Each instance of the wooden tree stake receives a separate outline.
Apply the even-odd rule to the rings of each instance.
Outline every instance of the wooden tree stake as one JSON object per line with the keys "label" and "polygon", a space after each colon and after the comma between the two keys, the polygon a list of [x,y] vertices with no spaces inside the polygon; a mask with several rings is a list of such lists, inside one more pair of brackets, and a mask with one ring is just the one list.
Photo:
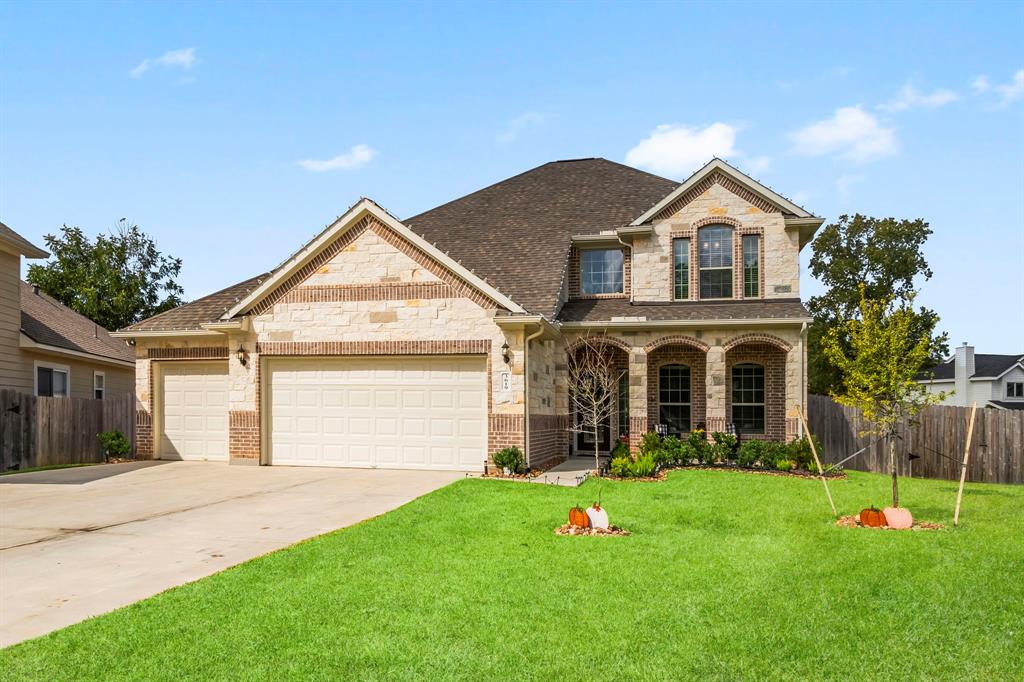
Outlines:
{"label": "wooden tree stake", "polygon": [[958,523],[962,497],[968,468],[969,455],[972,439],[976,413],[977,403],[975,402],[972,407],[971,414],[966,440],[956,503],[953,523],[956,527]]}
{"label": "wooden tree stake", "polygon": [[825,489],[826,494],[834,516],[838,516],[838,514],[828,487],[823,468],[816,449],[812,435],[809,428],[801,406],[797,405],[795,409],[799,417],[810,446],[817,466],[819,471],[819,475]]}

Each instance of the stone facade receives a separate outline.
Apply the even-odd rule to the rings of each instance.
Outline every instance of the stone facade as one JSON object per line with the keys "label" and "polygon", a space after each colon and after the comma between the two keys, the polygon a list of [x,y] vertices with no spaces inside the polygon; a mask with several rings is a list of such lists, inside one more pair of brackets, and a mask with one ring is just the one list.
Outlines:
{"label": "stone facade", "polygon": [[674,209],[672,214],[654,221],[654,234],[650,237],[636,239],[633,245],[632,262],[632,298],[637,301],[673,301],[672,242],[675,238],[690,238],[690,300],[699,300],[697,244],[697,232],[700,227],[712,224],[725,224],[734,228],[733,251],[733,299],[743,299],[742,272],[742,235],[751,234],[761,236],[760,298],[795,298],[799,296],[799,247],[797,235],[786,232],[783,214],[777,210],[766,211],[767,206],[758,206],[715,182],[684,205]]}

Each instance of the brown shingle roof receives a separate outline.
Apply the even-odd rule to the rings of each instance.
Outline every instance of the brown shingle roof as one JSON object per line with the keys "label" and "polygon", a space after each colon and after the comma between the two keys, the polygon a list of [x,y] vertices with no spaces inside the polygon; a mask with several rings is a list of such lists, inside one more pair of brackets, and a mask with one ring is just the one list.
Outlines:
{"label": "brown shingle roof", "polygon": [[691,301],[679,302],[631,302],[627,299],[583,299],[568,301],[559,313],[558,320],[564,322],[605,322],[624,317],[643,317],[650,321],[669,320],[703,320],[778,319],[810,318],[809,313],[799,299],[783,299],[710,302]]}
{"label": "brown shingle roof", "polygon": [[50,255],[44,250],[34,245],[0,221],[0,242],[4,242],[8,244],[20,253],[20,254],[30,258],[45,258]]}
{"label": "brown shingle roof", "polygon": [[592,233],[627,225],[673,190],[679,183],[603,159],[594,158],[548,163],[403,221],[407,225],[528,310],[552,318],[556,313],[572,235]]}
{"label": "brown shingle roof", "polygon": [[123,361],[134,362],[135,358],[134,350],[122,340],[112,338],[107,330],[85,317],[65,306],[43,292],[37,293],[32,285],[20,281],[21,332],[37,343]]}
{"label": "brown shingle roof", "polygon": [[176,331],[201,329],[201,324],[218,321],[231,307],[268,277],[272,273],[263,273],[191,302],[141,321],[128,327],[123,331]]}

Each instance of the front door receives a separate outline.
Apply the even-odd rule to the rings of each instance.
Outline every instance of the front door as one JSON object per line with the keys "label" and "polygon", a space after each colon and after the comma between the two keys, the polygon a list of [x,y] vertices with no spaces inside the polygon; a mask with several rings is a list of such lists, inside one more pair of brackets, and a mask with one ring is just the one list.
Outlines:
{"label": "front door", "polygon": [[[594,434],[591,432],[577,432],[576,443],[576,454],[580,456],[593,456],[594,450]],[[610,447],[610,428],[609,419],[606,418],[598,430],[599,448],[600,452],[608,452]]]}

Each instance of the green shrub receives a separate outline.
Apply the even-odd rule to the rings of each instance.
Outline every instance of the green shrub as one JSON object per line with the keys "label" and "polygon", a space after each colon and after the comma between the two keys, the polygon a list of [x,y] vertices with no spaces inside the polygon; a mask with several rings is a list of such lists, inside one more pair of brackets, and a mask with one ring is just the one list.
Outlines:
{"label": "green shrub", "polygon": [[131,443],[123,433],[117,430],[110,430],[99,433],[97,438],[106,458],[113,457],[125,457],[131,453],[132,449]]}
{"label": "green shrub", "polygon": [[634,461],[628,456],[620,456],[612,459],[610,465],[610,472],[612,476],[625,478],[631,476],[630,468]]}
{"label": "green shrub", "polygon": [[705,463],[710,454],[711,445],[707,440],[705,431],[701,429],[691,431],[686,444],[690,447],[690,458],[698,460],[701,463]]}
{"label": "green shrub", "polygon": [[737,458],[739,466],[748,468],[752,467],[758,462],[765,462],[769,449],[769,442],[757,439],[752,439],[742,443],[737,453]]}
{"label": "green shrub", "polygon": [[653,475],[656,469],[656,464],[651,454],[639,456],[635,461],[631,462],[629,469],[632,477],[649,477]]}
{"label": "green shrub", "polygon": [[643,435],[639,449],[639,455],[652,454],[662,448],[662,438],[657,432],[648,432]]}
{"label": "green shrub", "polygon": [[[787,447],[786,457],[794,462],[796,468],[816,472],[817,470],[809,442],[806,437],[799,437],[790,442]],[[814,444],[820,456],[822,455],[822,449],[820,441],[814,436]]]}
{"label": "green shrub", "polygon": [[734,458],[734,454],[737,447],[738,441],[737,436],[720,432],[713,432],[712,437],[713,443],[710,448],[710,452],[706,457],[705,463],[710,464],[721,461],[722,462]]}
{"label": "green shrub", "polygon": [[630,451],[628,437],[622,436],[617,442],[611,453],[611,458],[625,457],[629,457]]}
{"label": "green shrub", "polygon": [[657,464],[675,464],[682,461],[682,450],[685,445],[677,436],[672,435],[665,438],[662,443],[662,447],[655,454],[654,459]]}
{"label": "green shrub", "polygon": [[493,459],[495,465],[500,468],[507,468],[511,473],[518,474],[523,473],[525,466],[525,460],[522,451],[517,447],[512,446],[501,450],[494,454]]}
{"label": "green shrub", "polygon": [[774,468],[779,471],[787,472],[792,470],[794,466],[793,462],[787,459],[780,459],[775,462]]}

